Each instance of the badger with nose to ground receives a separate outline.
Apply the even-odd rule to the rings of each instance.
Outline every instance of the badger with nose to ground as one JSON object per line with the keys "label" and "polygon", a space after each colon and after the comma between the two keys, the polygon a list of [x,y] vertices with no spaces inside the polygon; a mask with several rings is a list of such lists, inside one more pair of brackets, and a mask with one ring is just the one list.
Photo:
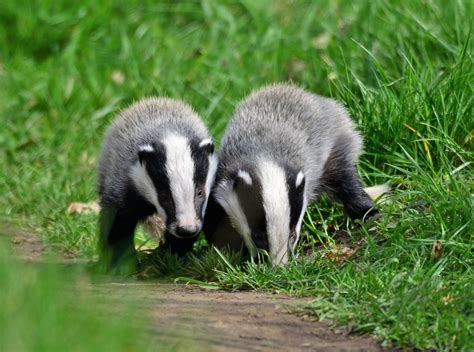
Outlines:
{"label": "badger with nose to ground", "polygon": [[149,98],[138,102],[121,112],[108,129],[102,146],[98,169],[99,192],[101,205],[99,246],[101,263],[107,270],[123,264],[136,266],[136,258],[134,246],[134,232],[137,224],[151,216],[158,216],[165,225],[165,245],[177,254],[183,254],[192,249],[196,236],[200,232],[210,190],[215,176],[217,161],[212,140],[206,127],[197,114],[188,106],[182,102],[166,98]]}
{"label": "badger with nose to ground", "polygon": [[362,138],[356,130],[346,110],[334,100],[318,96],[291,85],[272,85],[251,94],[237,107],[221,141],[218,170],[205,221],[204,230],[209,241],[220,247],[228,246],[237,249],[243,242],[253,257],[257,248],[266,249],[274,264],[286,263],[289,252],[293,250],[299,238],[303,216],[308,205],[325,192],[342,203],[348,215],[352,218],[370,217],[378,212],[371,198],[363,187],[357,173],[356,164],[362,149]]}

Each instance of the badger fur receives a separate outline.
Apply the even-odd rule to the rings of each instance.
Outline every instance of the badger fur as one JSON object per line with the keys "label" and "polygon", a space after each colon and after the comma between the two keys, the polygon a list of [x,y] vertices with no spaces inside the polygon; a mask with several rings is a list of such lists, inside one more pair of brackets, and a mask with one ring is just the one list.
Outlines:
{"label": "badger fur", "polygon": [[282,84],[265,87],[247,97],[236,109],[222,139],[215,185],[210,199],[204,227],[208,240],[218,246],[229,246],[237,249],[243,242],[253,257],[257,248],[266,249],[275,264],[287,262],[288,252],[293,250],[299,238],[304,213],[308,205],[324,192],[341,202],[349,216],[353,218],[370,217],[378,212],[372,200],[364,190],[357,174],[356,165],[362,149],[362,139],[344,107],[332,99],[317,96],[295,86]]}
{"label": "badger fur", "polygon": [[120,113],[106,132],[102,147],[98,168],[99,193],[102,210],[100,217],[100,248],[101,262],[108,267],[112,267],[127,259],[135,261],[135,252],[133,242],[135,228],[138,223],[154,215],[159,217],[165,226],[165,244],[180,255],[190,250],[197,234],[200,232],[210,190],[214,180],[217,164],[217,159],[209,132],[200,118],[191,108],[182,102],[166,98],[148,98],[134,104]]}

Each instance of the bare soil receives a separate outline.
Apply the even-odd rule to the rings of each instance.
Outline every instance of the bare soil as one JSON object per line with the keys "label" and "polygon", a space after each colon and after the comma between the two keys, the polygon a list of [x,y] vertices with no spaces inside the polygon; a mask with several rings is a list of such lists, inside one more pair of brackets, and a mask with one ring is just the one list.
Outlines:
{"label": "bare soil", "polygon": [[54,260],[56,262],[63,264],[72,263],[85,262],[85,259],[77,258],[75,254],[67,251],[59,244],[44,244],[41,240],[38,235],[29,232],[14,230],[8,230],[0,233],[0,239],[4,238],[4,239],[11,244],[12,253],[15,257],[28,262],[41,262]]}
{"label": "bare soil", "polygon": [[[104,300],[104,304],[110,306],[112,311],[133,302],[135,316],[146,317],[150,320],[148,332],[159,346],[160,341],[169,345],[175,346],[177,350],[208,351],[378,351],[382,350],[375,340],[366,336],[351,335],[336,331],[324,323],[316,321],[309,317],[290,313],[290,307],[307,302],[303,299],[297,299],[278,294],[259,293],[248,291],[229,292],[218,290],[204,290],[194,285],[188,285],[153,282],[109,282],[91,285],[91,290]],[[29,261],[41,261],[45,254],[50,252],[51,248],[43,244],[36,235],[17,231],[10,239],[16,256]],[[58,261],[62,263],[75,262],[73,258],[67,256]]]}

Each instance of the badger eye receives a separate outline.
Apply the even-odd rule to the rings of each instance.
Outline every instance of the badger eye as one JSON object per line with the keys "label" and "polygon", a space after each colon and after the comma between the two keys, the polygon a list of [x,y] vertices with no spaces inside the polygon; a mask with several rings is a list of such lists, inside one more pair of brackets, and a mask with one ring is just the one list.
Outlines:
{"label": "badger eye", "polygon": [[196,194],[199,198],[200,197],[204,196],[204,192],[203,189],[199,188],[196,189]]}
{"label": "badger eye", "polygon": [[159,194],[159,199],[164,202],[168,202],[170,199],[170,195],[169,197],[168,193],[162,192],[160,193]]}

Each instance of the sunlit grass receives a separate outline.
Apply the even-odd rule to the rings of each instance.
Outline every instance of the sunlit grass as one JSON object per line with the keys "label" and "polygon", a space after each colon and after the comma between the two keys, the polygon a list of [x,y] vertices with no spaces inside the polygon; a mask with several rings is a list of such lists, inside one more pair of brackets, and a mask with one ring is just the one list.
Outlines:
{"label": "sunlit grass", "polygon": [[[156,252],[146,259],[151,263],[151,277],[208,279],[225,288],[278,290],[291,294],[315,296],[314,302],[304,309],[317,316],[352,326],[355,331],[370,332],[397,346],[446,349],[472,349],[473,329],[473,192],[473,143],[474,139],[472,29],[473,1],[368,1],[351,2],[253,1],[149,2],[83,1],[76,4],[46,1],[17,2],[4,0],[0,14],[0,158],[0,209],[2,217],[14,219],[42,234],[44,239],[91,258],[95,255],[96,215],[67,215],[65,209],[70,202],[96,200],[95,167],[103,132],[117,111],[138,98],[149,95],[169,95],[191,103],[205,119],[214,135],[219,138],[236,103],[252,90],[270,82],[290,80],[314,92],[334,97],[345,104],[365,137],[365,151],[358,169],[366,184],[390,183],[393,195],[380,207],[384,217],[365,226],[347,221],[340,207],[325,199],[312,207],[306,215],[303,239],[299,249],[300,259],[284,268],[272,269],[262,265],[239,263],[232,259],[227,266],[214,251],[199,246],[191,259],[181,260]],[[322,254],[343,246],[356,250],[336,264]],[[435,241],[441,241],[441,251],[432,253]]]}

